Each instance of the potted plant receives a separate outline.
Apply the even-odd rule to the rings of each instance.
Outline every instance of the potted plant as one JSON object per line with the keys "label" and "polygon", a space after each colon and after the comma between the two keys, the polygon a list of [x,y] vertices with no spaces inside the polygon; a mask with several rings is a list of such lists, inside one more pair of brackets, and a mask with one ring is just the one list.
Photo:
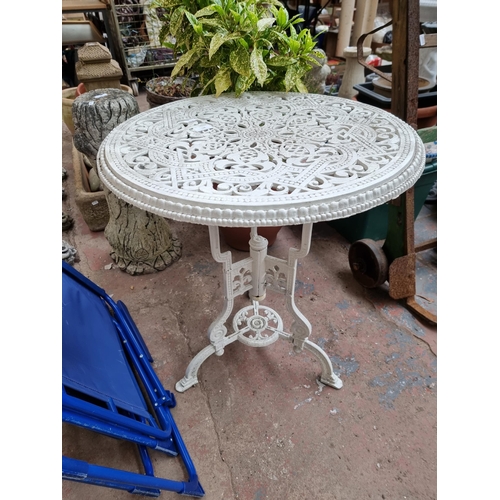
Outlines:
{"label": "potted plant", "polygon": [[289,17],[288,12],[278,0],[156,0],[155,6],[162,13],[161,18],[160,42],[174,51],[174,56],[180,56],[170,76],[194,76],[198,78],[198,84],[193,95],[214,94],[218,96],[225,92],[234,92],[237,97],[247,90],[309,92],[303,79],[323,56],[309,30],[304,28],[298,32],[294,26],[303,21],[299,16]]}
{"label": "potted plant", "polygon": [[148,101],[150,108],[158,106],[166,103],[171,102],[191,96],[196,83],[193,79],[167,76],[150,79],[145,86]]}
{"label": "potted plant", "polygon": [[[296,25],[304,21],[298,15],[290,18],[288,12],[278,0],[156,0],[155,6],[161,26],[159,39],[161,43],[172,50],[177,61],[171,73],[171,77],[195,78],[196,84],[190,96],[213,94],[217,97],[224,93],[233,93],[238,98],[246,91],[260,91],[308,92],[307,74],[325,57],[324,52],[316,48],[316,43],[309,29],[296,30]],[[251,229],[222,227],[221,232],[229,246],[241,250],[248,250]],[[279,228],[258,228],[271,244],[275,241]]]}

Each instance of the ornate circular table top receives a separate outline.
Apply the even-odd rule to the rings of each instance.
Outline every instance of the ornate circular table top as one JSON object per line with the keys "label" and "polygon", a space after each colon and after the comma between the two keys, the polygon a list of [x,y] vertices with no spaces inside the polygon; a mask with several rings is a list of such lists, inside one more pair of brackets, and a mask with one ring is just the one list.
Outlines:
{"label": "ornate circular table top", "polygon": [[425,163],[425,149],[418,135],[409,125],[386,111],[352,100],[316,94],[249,92],[238,98],[231,95],[195,97],[153,108],[129,119],[112,130],[100,146],[98,157],[98,169],[101,180],[116,196],[142,209],[170,219],[208,225],[252,227],[300,224],[346,217],[369,209],[395,198],[411,187],[422,174]]}

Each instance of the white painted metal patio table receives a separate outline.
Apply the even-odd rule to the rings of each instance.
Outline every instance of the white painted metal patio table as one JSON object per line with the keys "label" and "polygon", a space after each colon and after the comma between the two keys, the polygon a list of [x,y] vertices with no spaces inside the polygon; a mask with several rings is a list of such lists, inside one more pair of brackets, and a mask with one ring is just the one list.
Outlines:
{"label": "white painted metal patio table", "polygon": [[[295,305],[294,296],[297,260],[306,256],[310,247],[313,223],[346,217],[369,209],[395,198],[414,185],[422,173],[425,162],[424,147],[416,132],[407,124],[384,110],[342,98],[312,94],[253,92],[237,98],[231,95],[194,97],[151,109],[133,117],[115,128],[102,143],[98,156],[98,169],[101,180],[116,196],[137,207],[170,219],[208,225],[212,255],[223,267],[224,307],[209,328],[209,344],[192,359],[183,378],[175,386],[181,392],[196,384],[199,367],[211,354],[222,355],[225,346],[237,340],[250,346],[261,347],[271,344],[281,337],[291,341],[296,351],[308,350],[321,364],[320,382],[336,388],[342,388],[342,381],[334,374],[331,362],[324,350],[310,340],[311,324]],[[303,225],[300,248],[289,248],[287,260],[267,255],[267,240],[257,234],[257,226]],[[251,227],[250,256],[234,263],[231,251],[220,252],[219,226]],[[287,308],[293,319],[289,332],[284,331],[283,320],[275,310],[263,305],[267,289],[284,294]],[[226,323],[232,312],[235,298],[248,292],[250,304],[235,313],[231,330]]]}

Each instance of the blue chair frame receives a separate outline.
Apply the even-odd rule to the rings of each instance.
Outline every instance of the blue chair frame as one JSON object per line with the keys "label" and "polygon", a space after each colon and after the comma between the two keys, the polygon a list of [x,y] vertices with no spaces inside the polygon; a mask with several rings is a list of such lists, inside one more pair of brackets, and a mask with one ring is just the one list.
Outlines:
{"label": "blue chair frame", "polygon": [[[120,301],[116,302],[101,288],[63,261],[63,305],[62,310],[63,332],[62,420],[67,423],[137,444],[144,470],[143,474],[97,465],[65,456],[62,459],[62,475],[64,479],[124,490],[133,493],[157,497],[163,489],[187,496],[204,497],[204,491],[198,479],[197,472],[170,411],[176,404],[175,396],[163,387],[151,364],[153,359],[125,304]],[[159,450],[169,456],[180,456],[188,476],[188,481],[179,481],[156,477],[148,449]]]}

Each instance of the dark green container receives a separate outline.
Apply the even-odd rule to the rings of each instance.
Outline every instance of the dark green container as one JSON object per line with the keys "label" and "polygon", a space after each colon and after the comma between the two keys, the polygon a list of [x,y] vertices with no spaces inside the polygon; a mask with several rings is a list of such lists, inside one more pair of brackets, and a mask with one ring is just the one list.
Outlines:
{"label": "dark green container", "polygon": [[[382,240],[386,238],[388,229],[388,205],[387,203],[350,217],[330,221],[329,223],[334,229],[351,243],[360,239],[367,238],[375,240]],[[437,161],[433,161],[425,166],[423,173],[414,186],[415,218],[417,217],[424,204],[427,197],[437,178]]]}
{"label": "dark green container", "polygon": [[[376,241],[385,239],[387,235],[389,222],[388,219],[388,205],[387,203],[350,217],[331,221],[329,223],[334,229],[351,243],[360,239],[368,238]],[[430,191],[437,179],[437,159],[433,159],[432,163],[427,163],[421,176],[414,186],[414,214],[416,219],[421,210]],[[418,135],[424,144],[437,141],[437,125],[432,127],[424,128],[417,130]]]}

